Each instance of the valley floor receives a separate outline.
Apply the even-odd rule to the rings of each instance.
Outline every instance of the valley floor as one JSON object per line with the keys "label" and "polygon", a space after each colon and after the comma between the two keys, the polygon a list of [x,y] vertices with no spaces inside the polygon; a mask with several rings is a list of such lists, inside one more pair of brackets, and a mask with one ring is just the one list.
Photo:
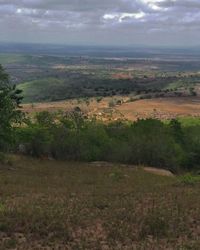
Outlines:
{"label": "valley floor", "polygon": [[189,185],[181,184],[176,177],[171,177],[155,175],[138,168],[114,165],[102,166],[84,163],[74,163],[43,160],[15,156],[12,160],[12,166],[0,166],[0,249],[116,249],[199,249],[200,241],[200,184]]}

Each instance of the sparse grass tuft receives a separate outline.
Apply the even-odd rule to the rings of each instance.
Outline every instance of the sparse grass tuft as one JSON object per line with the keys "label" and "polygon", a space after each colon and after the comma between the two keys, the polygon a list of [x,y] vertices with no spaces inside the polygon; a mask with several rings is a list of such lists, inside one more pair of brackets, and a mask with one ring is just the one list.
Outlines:
{"label": "sparse grass tuft", "polygon": [[168,236],[169,226],[169,220],[166,220],[168,219],[163,216],[165,215],[160,214],[160,211],[153,211],[155,212],[150,212],[145,218],[143,222],[142,227],[140,234],[141,238],[145,238],[149,236],[155,237],[158,238],[164,238]]}

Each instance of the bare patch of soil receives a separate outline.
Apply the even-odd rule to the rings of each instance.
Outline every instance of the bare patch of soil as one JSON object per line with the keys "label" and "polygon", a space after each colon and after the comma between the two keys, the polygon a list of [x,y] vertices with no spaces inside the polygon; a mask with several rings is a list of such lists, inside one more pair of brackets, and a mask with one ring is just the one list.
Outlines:
{"label": "bare patch of soil", "polygon": [[148,172],[158,175],[163,176],[174,177],[174,174],[168,170],[161,169],[157,168],[148,167],[144,167],[144,169],[147,173]]}

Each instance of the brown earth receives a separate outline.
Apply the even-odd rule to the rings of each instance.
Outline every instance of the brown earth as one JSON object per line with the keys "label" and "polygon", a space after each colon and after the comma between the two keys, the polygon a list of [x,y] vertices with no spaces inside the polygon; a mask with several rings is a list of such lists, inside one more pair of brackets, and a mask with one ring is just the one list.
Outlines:
{"label": "brown earth", "polygon": [[199,97],[182,97],[180,98],[165,98],[153,99],[141,100],[134,102],[126,103],[116,108],[129,120],[135,120],[138,118],[150,118],[148,117],[163,119],[168,119],[172,118],[188,116],[192,116],[196,117],[200,116],[200,101]]}
{"label": "brown earth", "polygon": [[[135,170],[140,170],[141,168],[134,165],[124,164],[118,164],[109,162],[97,161],[95,162],[91,162],[90,165],[94,167],[116,167],[116,166],[124,168],[131,168]],[[142,169],[146,172],[148,172],[156,175],[172,177],[175,176],[171,171],[159,168],[147,167],[143,167]]]}
{"label": "brown earth", "polygon": [[132,73],[115,73],[117,74],[113,74],[112,77],[114,79],[132,79],[133,78],[131,74]]}

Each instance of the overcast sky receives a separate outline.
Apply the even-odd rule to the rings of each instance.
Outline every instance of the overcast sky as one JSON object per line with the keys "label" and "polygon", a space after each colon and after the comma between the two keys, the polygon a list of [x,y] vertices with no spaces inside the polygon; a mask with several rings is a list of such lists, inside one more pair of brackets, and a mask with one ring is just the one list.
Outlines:
{"label": "overcast sky", "polygon": [[21,42],[41,42],[69,44],[92,45],[175,45],[187,46],[200,45],[200,0],[0,0],[0,41]]}

